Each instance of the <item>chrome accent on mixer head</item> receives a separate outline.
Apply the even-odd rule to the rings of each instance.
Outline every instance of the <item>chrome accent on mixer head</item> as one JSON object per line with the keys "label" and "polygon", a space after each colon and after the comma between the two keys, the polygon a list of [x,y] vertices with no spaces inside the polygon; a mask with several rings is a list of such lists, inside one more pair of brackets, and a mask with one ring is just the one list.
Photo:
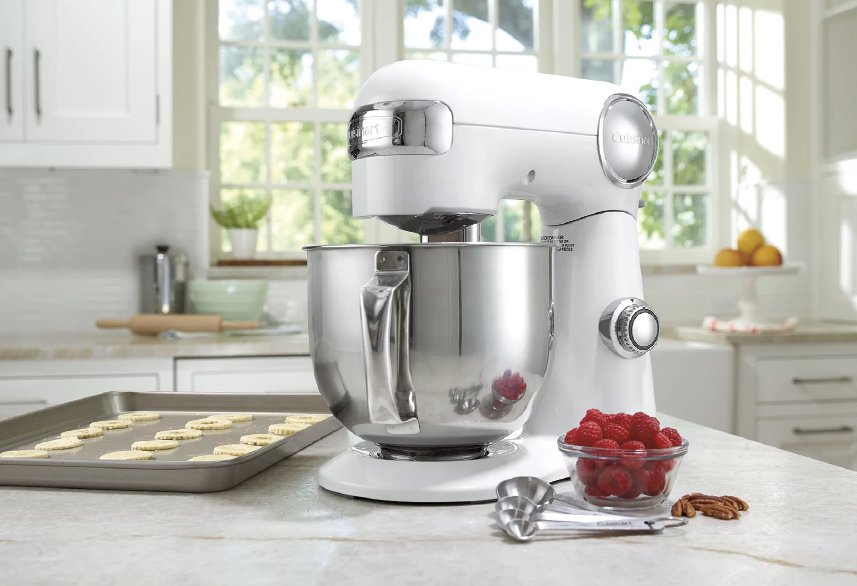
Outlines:
{"label": "chrome accent on mixer head", "polygon": [[360,107],[351,116],[348,131],[348,152],[352,160],[374,155],[440,155],[445,153],[451,148],[453,137],[453,118],[451,109],[442,102],[431,100],[405,100],[382,102]]}
{"label": "chrome accent on mixer head", "polygon": [[649,351],[656,345],[659,334],[659,321],[656,314],[643,300],[632,297],[618,299],[611,303],[604,311],[599,321],[599,331],[603,342],[614,354],[627,359],[637,358]]}
{"label": "chrome accent on mixer head", "polygon": [[459,229],[453,232],[438,234],[420,234],[420,243],[438,243],[453,242],[476,243],[480,242],[480,228],[479,224],[472,224]]}
{"label": "chrome accent on mixer head", "polygon": [[647,108],[640,100],[630,95],[621,93],[610,96],[605,104],[598,121],[597,140],[599,158],[605,174],[612,183],[622,188],[633,188],[643,183],[654,167],[658,152],[658,132],[652,117]]}

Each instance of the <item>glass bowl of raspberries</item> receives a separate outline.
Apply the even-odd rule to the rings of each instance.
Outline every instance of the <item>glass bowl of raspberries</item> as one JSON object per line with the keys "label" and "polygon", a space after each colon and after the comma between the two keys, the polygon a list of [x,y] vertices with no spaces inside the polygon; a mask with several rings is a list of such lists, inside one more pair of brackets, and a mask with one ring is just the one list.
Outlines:
{"label": "glass bowl of raspberries", "polygon": [[657,506],[667,498],[677,475],[682,458],[688,450],[688,442],[672,427],[661,428],[658,419],[642,412],[607,414],[597,409],[590,409],[577,426],[558,439],[558,447],[565,461],[574,489],[579,497],[596,506],[614,510],[640,509]]}

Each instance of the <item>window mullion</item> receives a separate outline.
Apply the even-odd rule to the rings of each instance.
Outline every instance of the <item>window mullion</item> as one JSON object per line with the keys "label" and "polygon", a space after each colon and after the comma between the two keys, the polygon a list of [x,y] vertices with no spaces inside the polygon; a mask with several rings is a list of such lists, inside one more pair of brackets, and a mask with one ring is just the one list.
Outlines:
{"label": "window mullion", "polygon": [[673,179],[672,134],[669,129],[664,129],[665,147],[662,170],[663,168],[664,202],[664,246],[668,249],[673,247],[672,231],[673,219]]}
{"label": "window mullion", "polygon": [[313,182],[315,187],[313,190],[313,197],[315,236],[315,244],[321,244],[322,238],[322,220],[321,197],[321,191],[318,187],[321,182],[321,124],[317,121],[314,125],[314,145],[315,155],[314,159]]}

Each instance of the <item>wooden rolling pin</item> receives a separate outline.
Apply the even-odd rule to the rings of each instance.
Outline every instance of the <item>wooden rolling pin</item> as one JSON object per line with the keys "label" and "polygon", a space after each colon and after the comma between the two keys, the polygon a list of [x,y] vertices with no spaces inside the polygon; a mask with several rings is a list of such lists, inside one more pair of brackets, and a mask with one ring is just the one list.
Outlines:
{"label": "wooden rolling pin", "polygon": [[96,325],[100,328],[129,328],[134,334],[147,335],[156,335],[169,330],[175,330],[185,332],[221,332],[227,329],[258,329],[259,323],[255,321],[224,321],[220,315],[182,314],[165,315],[161,314],[136,314],[128,320],[97,320]]}

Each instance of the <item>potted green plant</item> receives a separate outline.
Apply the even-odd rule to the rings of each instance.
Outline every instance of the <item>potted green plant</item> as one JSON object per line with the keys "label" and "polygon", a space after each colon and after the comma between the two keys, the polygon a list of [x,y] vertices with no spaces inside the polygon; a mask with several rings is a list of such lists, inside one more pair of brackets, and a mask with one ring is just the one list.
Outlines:
{"label": "potted green plant", "polygon": [[222,204],[221,209],[211,208],[211,214],[216,223],[228,231],[231,245],[233,258],[253,258],[255,254],[258,234],[258,225],[267,215],[272,203],[270,195],[264,196],[252,196],[242,193],[236,197]]}

